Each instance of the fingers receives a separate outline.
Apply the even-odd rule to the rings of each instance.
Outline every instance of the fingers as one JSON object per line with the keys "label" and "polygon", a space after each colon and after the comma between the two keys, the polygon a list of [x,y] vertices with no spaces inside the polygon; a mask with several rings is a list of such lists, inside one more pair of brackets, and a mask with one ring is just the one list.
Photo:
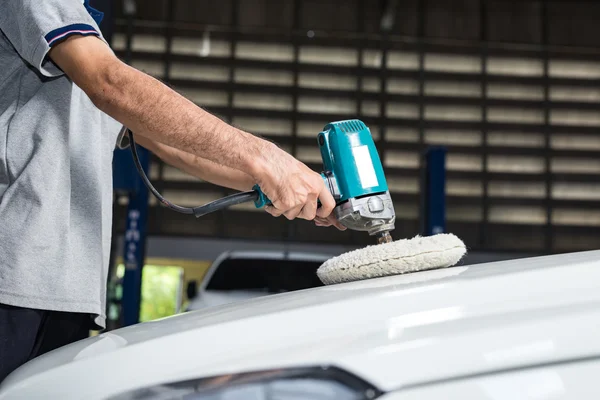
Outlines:
{"label": "fingers", "polygon": [[343,231],[347,230],[347,228],[343,225],[336,219],[334,219],[334,225],[338,230]]}
{"label": "fingers", "polygon": [[344,232],[347,228],[340,223],[334,215],[335,214],[331,214],[328,218],[324,218],[318,217],[315,218],[315,225],[322,227],[325,227],[334,226],[339,230]]}
{"label": "fingers", "polygon": [[305,204],[301,204],[291,208],[285,211],[272,205],[265,206],[265,211],[275,217],[280,217],[278,216],[284,215],[287,219],[292,220],[296,218],[299,218],[307,220],[312,220],[316,217],[317,205],[316,197],[313,196],[313,200],[309,201]]}
{"label": "fingers", "polygon": [[332,225],[332,223],[329,219],[325,219],[320,217],[317,217],[314,219],[315,225],[322,227],[328,227]]}
{"label": "fingers", "polygon": [[302,219],[308,220],[310,221],[315,219],[317,211],[317,197],[315,196],[310,196],[309,199],[302,209],[298,217]]}
{"label": "fingers", "polygon": [[298,205],[300,206],[297,206],[288,211],[284,212],[283,214],[288,220],[292,220],[298,217],[302,210],[304,206],[302,205]]}
{"label": "fingers", "polygon": [[[265,172],[265,175],[256,180],[263,191],[272,201],[271,207],[264,207],[268,213],[276,217],[283,215],[290,220],[297,218],[312,220],[318,215],[323,218],[329,217],[335,205],[335,201],[326,187],[321,175],[311,170],[305,165],[284,152],[275,152],[274,156],[270,158],[273,169]],[[321,208],[317,209],[317,203],[320,198]]]}
{"label": "fingers", "polygon": [[275,217],[280,217],[283,213],[282,211],[278,209],[271,205],[266,205],[264,208],[266,212]]}
{"label": "fingers", "polygon": [[319,199],[321,203],[321,207],[317,210],[316,215],[322,218],[328,218],[331,214],[336,205],[333,197],[329,191],[328,188],[324,185],[319,195]]}
{"label": "fingers", "polygon": [[[284,213],[273,206],[265,206],[265,211],[275,217],[283,215],[290,220],[298,217],[309,220],[314,220],[315,225],[321,227],[326,227],[335,226],[338,230],[343,231],[348,229],[340,223],[332,212],[332,214],[325,218],[317,216],[310,218],[310,214],[311,215],[316,212],[316,202],[314,207],[306,211],[306,208],[308,205],[303,208],[297,207],[285,213]],[[305,214],[304,216],[301,214]]]}

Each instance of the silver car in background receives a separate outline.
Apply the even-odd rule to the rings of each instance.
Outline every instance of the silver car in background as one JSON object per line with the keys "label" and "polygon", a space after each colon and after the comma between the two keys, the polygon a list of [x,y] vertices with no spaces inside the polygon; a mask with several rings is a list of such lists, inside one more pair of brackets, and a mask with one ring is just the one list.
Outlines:
{"label": "silver car in background", "polygon": [[332,255],[324,254],[313,254],[304,252],[272,251],[229,251],[220,255],[211,265],[200,283],[193,281],[188,284],[187,293],[190,302],[186,310],[190,311],[274,294],[306,289],[323,285],[316,275],[317,268]]}

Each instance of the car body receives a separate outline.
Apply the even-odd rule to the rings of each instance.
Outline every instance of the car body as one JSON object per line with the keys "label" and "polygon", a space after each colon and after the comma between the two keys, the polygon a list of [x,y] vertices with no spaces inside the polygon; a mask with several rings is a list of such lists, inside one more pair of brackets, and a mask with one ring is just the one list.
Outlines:
{"label": "car body", "polygon": [[190,311],[264,296],[276,293],[280,293],[322,286],[315,272],[321,264],[331,257],[331,255],[293,251],[255,251],[230,251],[222,253],[210,266],[199,285],[195,282],[191,282],[196,289],[191,289],[188,284],[188,297],[190,301],[187,308]]}
{"label": "car body", "polygon": [[[296,397],[276,397],[286,399],[379,399],[388,400],[425,399],[597,399],[600,388],[596,381],[600,368],[600,251],[595,251],[449,268],[328,286],[264,297],[183,314],[106,333],[56,350],[28,363],[9,376],[0,387],[0,400],[47,398],[74,399],[159,399],[264,399],[268,397],[225,397],[219,390],[230,390],[236,382],[247,382],[241,388],[259,387],[282,390],[270,385],[283,382]],[[286,372],[292,375],[314,377],[319,383],[332,385],[310,393],[310,379],[276,380]],[[344,397],[334,392],[344,386],[363,391],[355,397]],[[187,396],[174,397],[177,390],[189,392]],[[202,394],[206,387],[212,387],[213,392]]]}

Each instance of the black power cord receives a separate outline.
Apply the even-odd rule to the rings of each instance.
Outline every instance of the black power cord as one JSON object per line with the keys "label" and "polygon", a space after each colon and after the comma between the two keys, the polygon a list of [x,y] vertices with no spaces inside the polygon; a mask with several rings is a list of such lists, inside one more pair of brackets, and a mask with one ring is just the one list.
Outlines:
{"label": "black power cord", "polygon": [[255,190],[237,193],[214,201],[198,207],[185,207],[174,204],[165,199],[152,184],[144,171],[139,159],[133,133],[130,129],[127,129],[131,151],[135,165],[142,180],[148,189],[163,205],[172,210],[184,214],[192,214],[198,218],[207,214],[227,208],[231,206],[247,202],[253,202],[259,199],[259,193]]}

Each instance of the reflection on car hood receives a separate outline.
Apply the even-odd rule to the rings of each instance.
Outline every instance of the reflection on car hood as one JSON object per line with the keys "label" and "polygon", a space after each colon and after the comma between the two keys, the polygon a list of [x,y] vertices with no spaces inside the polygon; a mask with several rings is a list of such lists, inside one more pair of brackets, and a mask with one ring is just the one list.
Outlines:
{"label": "reflection on car hood", "polygon": [[9,377],[0,391],[0,399],[35,397],[41,390],[47,398],[69,398],[74,395],[69,389],[73,381],[83,388],[76,393],[78,398],[100,398],[134,388],[165,382],[244,371],[307,365],[335,365],[355,374],[385,390],[392,390],[406,385],[544,363],[600,353],[600,252],[587,252],[452,268],[331,286],[259,298],[245,302],[216,307],[110,332],[57,350],[27,364]]}
{"label": "reflection on car hood", "polygon": [[265,296],[270,295],[270,293],[266,291],[254,290],[243,290],[221,291],[206,290],[199,296],[191,301],[188,306],[188,310],[198,310],[209,307],[214,307],[235,302],[242,301]]}

